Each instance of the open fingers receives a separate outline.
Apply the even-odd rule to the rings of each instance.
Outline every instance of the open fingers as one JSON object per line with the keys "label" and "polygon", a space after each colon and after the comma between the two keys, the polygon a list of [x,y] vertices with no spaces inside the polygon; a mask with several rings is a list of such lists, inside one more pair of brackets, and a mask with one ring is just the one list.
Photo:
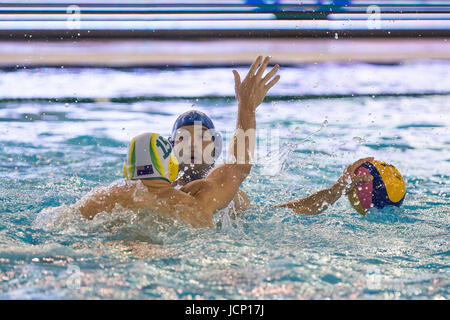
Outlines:
{"label": "open fingers", "polygon": [[274,66],[271,71],[266,74],[263,79],[263,83],[265,83],[271,79],[274,74],[278,71],[280,66],[278,64]]}
{"label": "open fingers", "polygon": [[266,92],[278,82],[280,78],[280,75],[278,75],[273,79],[265,86],[266,90]]}
{"label": "open fingers", "polygon": [[269,62],[271,57],[270,56],[266,56],[263,61],[256,74],[257,79],[258,78],[261,78]]}
{"label": "open fingers", "polygon": [[248,74],[252,76],[255,74],[256,70],[262,59],[262,56],[258,56],[251,66],[251,67]]}

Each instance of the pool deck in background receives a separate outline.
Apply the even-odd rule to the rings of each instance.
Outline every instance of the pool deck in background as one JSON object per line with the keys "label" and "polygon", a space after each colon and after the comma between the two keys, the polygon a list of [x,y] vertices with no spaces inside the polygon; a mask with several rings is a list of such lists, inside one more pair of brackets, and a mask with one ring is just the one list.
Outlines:
{"label": "pool deck in background", "polygon": [[202,40],[112,40],[52,41],[0,41],[0,67],[73,66],[125,67],[130,66],[200,66],[223,65],[238,65],[249,64],[259,54],[273,56],[273,61],[282,64],[297,64],[332,61],[345,62],[355,62],[392,63],[414,59],[450,59],[450,41],[444,38],[404,39],[331,39],[238,39]]}

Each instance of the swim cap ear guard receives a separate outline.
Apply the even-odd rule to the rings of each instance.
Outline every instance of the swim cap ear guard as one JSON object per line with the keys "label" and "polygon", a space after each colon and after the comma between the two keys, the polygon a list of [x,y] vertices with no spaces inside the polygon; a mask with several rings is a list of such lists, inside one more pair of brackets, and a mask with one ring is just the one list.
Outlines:
{"label": "swim cap ear guard", "polygon": [[180,127],[186,126],[193,125],[198,123],[205,127],[209,129],[212,139],[214,143],[214,160],[217,160],[220,156],[222,152],[222,145],[223,139],[221,133],[215,130],[215,127],[212,121],[205,113],[195,110],[191,110],[180,115],[175,122],[172,130],[172,134],[169,140],[174,146],[176,132]]}
{"label": "swim cap ear guard", "polygon": [[176,178],[178,174],[178,161],[172,152],[173,146],[167,139],[156,133],[144,133],[133,138],[130,144],[127,157],[123,166],[123,173],[126,178],[131,180],[148,179],[162,179],[172,183]]}
{"label": "swim cap ear guard", "polygon": [[216,129],[210,129],[213,136],[214,146],[215,147],[214,152],[214,159],[216,160],[220,157],[222,150],[222,144],[223,140],[222,136],[220,132],[215,130]]}
{"label": "swim cap ear guard", "polygon": [[384,208],[386,206],[395,206],[399,207],[402,205],[406,192],[406,186],[403,178],[399,171],[392,165],[382,161],[372,160],[364,163],[354,171],[356,175],[371,175],[374,179],[369,182],[358,183],[348,194],[348,199],[355,210],[364,216],[373,207],[380,209]]}

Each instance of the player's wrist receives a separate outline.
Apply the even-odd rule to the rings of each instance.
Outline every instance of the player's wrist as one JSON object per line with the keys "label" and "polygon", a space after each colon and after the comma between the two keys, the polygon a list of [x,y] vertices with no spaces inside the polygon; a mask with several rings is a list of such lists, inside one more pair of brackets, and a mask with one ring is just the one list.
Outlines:
{"label": "player's wrist", "polygon": [[245,131],[249,129],[256,129],[255,110],[241,109],[240,110],[239,108],[238,115],[237,129],[242,129]]}

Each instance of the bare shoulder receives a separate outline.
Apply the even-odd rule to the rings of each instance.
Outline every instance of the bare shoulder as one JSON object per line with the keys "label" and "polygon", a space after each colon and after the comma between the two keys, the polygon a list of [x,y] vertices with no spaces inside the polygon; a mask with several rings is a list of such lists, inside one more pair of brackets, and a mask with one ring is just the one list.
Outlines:
{"label": "bare shoulder", "polygon": [[212,182],[205,179],[200,179],[193,181],[180,188],[179,190],[192,196],[194,196],[201,190],[207,189],[211,187],[212,187]]}
{"label": "bare shoulder", "polygon": [[107,186],[98,186],[82,197],[74,206],[82,213],[82,215],[88,218],[92,218],[97,214],[103,211],[109,211],[118,203],[126,206],[133,194],[134,195],[138,195],[145,192],[147,188],[137,181],[121,179],[114,182]]}

